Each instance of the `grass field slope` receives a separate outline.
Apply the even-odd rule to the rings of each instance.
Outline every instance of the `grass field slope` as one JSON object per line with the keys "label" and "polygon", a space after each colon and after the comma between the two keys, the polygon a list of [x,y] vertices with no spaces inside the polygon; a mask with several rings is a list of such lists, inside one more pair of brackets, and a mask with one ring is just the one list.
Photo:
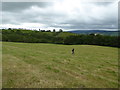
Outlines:
{"label": "grass field slope", "polygon": [[[34,43],[18,43],[8,42],[4,42],[2,43],[3,47],[2,57],[3,73],[2,81],[3,88],[117,88],[118,86],[118,48],[100,46],[88,45],[60,45],[54,44]],[[75,50],[75,54],[73,56],[71,53],[72,48],[76,49]]]}

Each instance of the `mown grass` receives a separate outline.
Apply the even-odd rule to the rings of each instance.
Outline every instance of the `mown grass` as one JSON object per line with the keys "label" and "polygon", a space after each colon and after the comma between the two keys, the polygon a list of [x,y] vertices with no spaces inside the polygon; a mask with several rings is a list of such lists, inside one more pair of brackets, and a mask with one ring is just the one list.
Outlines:
{"label": "mown grass", "polygon": [[[2,81],[3,88],[13,88],[11,87],[18,88],[117,88],[118,86],[118,48],[106,47],[102,46],[86,45],[60,45],[54,44],[34,43],[18,43],[8,42],[4,42],[2,43],[3,49],[2,56],[3,74],[2,72],[3,79],[3,83]],[[71,53],[71,49],[75,47],[75,53],[73,56]]]}

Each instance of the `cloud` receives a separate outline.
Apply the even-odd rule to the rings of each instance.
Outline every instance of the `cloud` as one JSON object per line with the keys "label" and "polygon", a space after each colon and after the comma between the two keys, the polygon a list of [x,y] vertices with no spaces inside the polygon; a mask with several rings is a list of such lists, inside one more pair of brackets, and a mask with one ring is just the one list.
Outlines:
{"label": "cloud", "polygon": [[3,11],[14,12],[18,12],[23,10],[26,9],[30,8],[30,7],[35,5],[36,6],[43,7],[41,8],[47,7],[53,4],[50,2],[39,2],[41,3],[37,2],[3,2],[2,5],[3,8],[2,9]]}
{"label": "cloud", "polygon": [[62,1],[50,2],[19,2],[21,3],[15,2],[4,2],[2,5],[2,16],[3,16],[2,20],[3,26],[7,28],[11,26],[13,27],[17,26],[15,27],[33,28],[46,28],[48,29],[59,28],[57,29],[61,28],[65,30],[76,29],[113,29],[117,29],[117,21],[118,17],[117,16],[118,14],[117,7],[118,9],[116,0],[115,2],[82,2],[79,0],[60,0]]}

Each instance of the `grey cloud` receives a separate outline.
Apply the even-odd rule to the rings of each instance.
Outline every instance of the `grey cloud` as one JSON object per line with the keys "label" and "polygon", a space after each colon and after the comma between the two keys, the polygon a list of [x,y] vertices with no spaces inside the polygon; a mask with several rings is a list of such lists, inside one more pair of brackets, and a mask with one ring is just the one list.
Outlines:
{"label": "grey cloud", "polygon": [[47,7],[53,4],[50,2],[2,2],[2,9],[3,11],[12,12],[18,12],[23,10],[26,9],[30,8],[30,7],[35,5],[36,6],[43,8]]}
{"label": "grey cloud", "polygon": [[112,4],[112,2],[92,2],[95,4],[101,6],[106,6]]}
{"label": "grey cloud", "polygon": [[[41,23],[45,25],[45,27],[61,28],[66,29],[116,29],[117,27],[117,20],[116,16],[117,16],[113,8],[112,11],[109,11],[109,7],[111,10],[112,6],[111,7],[112,3],[90,3],[95,6],[94,7],[99,8],[97,9],[102,11],[97,11],[101,13],[96,13],[97,10],[93,12],[90,11],[90,8],[92,7],[87,6],[89,4],[83,6],[83,11],[81,11],[81,7],[80,6],[80,11],[78,7],[77,9],[70,13],[59,11],[60,10],[55,10],[52,5],[54,4],[50,2],[41,2],[37,3],[31,2],[8,2],[10,3],[6,2],[8,3],[3,3],[2,7],[3,15],[3,20],[2,18],[3,24],[10,24],[19,25],[22,23]],[[94,9],[92,6],[93,11]],[[33,7],[33,8],[30,7],[34,6]],[[102,9],[100,8],[101,6],[102,8]],[[87,9],[84,9],[85,8]]]}

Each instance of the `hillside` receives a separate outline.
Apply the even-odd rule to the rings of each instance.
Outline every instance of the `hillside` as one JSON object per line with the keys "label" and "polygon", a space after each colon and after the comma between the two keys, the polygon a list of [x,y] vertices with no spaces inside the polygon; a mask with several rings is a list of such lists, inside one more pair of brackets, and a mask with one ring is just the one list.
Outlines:
{"label": "hillside", "polygon": [[79,34],[89,34],[93,33],[105,35],[116,36],[118,36],[118,32],[120,31],[112,31],[100,30],[73,30],[71,31],[67,31],[69,32]]}
{"label": "hillside", "polygon": [[[54,44],[34,43],[25,43],[5,42],[1,43],[3,44],[3,49],[2,56],[3,60],[2,61],[3,69],[2,76],[3,74],[2,80],[3,78],[3,88],[57,88],[108,88],[117,88],[118,86],[118,48],[100,46],[88,45],[58,45]],[[75,53],[73,56],[71,53],[71,49],[75,47]]]}

